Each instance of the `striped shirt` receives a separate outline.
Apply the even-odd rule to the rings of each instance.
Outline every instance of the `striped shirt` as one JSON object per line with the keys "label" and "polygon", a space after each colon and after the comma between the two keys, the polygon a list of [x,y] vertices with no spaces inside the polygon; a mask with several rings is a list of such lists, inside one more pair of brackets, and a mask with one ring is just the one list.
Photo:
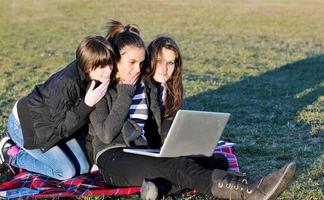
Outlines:
{"label": "striped shirt", "polygon": [[148,118],[148,113],[147,100],[146,95],[144,91],[144,85],[142,82],[136,86],[135,94],[132,100],[131,107],[130,105],[129,115],[130,119],[134,120],[138,125],[141,129],[141,137],[146,140],[145,136],[144,135],[145,132],[144,131],[145,122]]}

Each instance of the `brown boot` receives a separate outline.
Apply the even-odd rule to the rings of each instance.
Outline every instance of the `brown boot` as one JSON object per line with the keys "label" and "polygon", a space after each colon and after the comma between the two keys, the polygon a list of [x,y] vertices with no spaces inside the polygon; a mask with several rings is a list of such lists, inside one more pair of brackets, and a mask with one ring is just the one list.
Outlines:
{"label": "brown boot", "polygon": [[264,177],[255,181],[248,181],[244,175],[240,175],[235,173],[228,172],[222,179],[217,171],[213,172],[212,181],[213,179],[212,192],[213,196],[218,198],[236,200],[273,200],[286,188],[293,177],[295,173],[296,167],[296,162],[292,162],[287,164],[279,170],[271,173]]}

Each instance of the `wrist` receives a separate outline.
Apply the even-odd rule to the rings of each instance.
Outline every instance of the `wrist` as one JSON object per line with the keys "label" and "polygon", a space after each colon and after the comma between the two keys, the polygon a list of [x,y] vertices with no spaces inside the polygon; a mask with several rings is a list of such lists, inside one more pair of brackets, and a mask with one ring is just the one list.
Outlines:
{"label": "wrist", "polygon": [[93,107],[95,105],[93,103],[89,102],[88,103],[85,99],[84,102],[88,107]]}

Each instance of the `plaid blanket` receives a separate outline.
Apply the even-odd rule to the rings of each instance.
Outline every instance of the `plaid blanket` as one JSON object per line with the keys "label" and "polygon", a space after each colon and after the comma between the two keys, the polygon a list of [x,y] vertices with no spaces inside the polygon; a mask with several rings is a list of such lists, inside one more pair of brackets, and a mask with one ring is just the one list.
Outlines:
{"label": "plaid blanket", "polygon": [[229,165],[229,170],[235,171],[239,172],[239,165],[238,160],[235,154],[234,153],[234,147],[236,144],[234,143],[221,140],[218,142],[218,146],[215,149],[214,154],[222,154],[227,158]]}
{"label": "plaid blanket", "polygon": [[140,191],[140,187],[117,188],[109,187],[105,184],[103,178],[99,172],[94,172],[89,174],[76,177],[65,181],[61,181],[54,179],[38,174],[30,173],[25,171],[20,173],[14,177],[11,181],[0,184],[0,190],[5,190],[25,187],[37,190],[38,194],[31,195],[36,198],[39,197],[77,196],[96,195],[129,195],[137,193]]}
{"label": "plaid blanket", "polygon": [[[118,188],[112,187],[105,184],[102,176],[98,171],[94,172],[67,180],[63,181],[56,180],[39,174],[32,173],[25,171],[23,171],[18,174],[14,176],[12,180],[0,184],[0,195],[4,194],[7,191],[12,192],[17,194],[11,198],[17,197],[32,198],[57,197],[76,196],[99,195],[130,195],[135,194],[140,192],[140,187],[136,187]],[[239,168],[236,156],[233,153],[233,143],[225,143],[222,145],[220,145],[216,148],[214,153],[217,153],[225,155],[229,162],[230,170],[239,171]],[[21,188],[29,188],[34,190],[30,191],[20,191]]]}

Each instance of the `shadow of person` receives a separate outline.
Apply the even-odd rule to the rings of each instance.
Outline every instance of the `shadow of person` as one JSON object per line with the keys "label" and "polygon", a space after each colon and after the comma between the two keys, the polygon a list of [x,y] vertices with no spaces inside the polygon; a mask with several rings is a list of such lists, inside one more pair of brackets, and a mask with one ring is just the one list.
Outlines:
{"label": "shadow of person", "polygon": [[[201,110],[231,113],[231,117],[224,132],[223,136],[231,139],[238,144],[236,149],[242,166],[244,170],[257,169],[264,174],[283,165],[286,161],[296,160],[298,165],[299,169],[307,169],[323,152],[323,130],[320,131],[323,121],[323,101],[324,89],[324,55],[319,55],[285,65],[257,76],[246,77],[235,83],[227,84],[216,89],[211,89],[185,99],[185,109]],[[209,75],[201,75],[189,74],[184,77],[190,80],[211,81],[210,78],[218,82],[218,77],[213,77]]]}

